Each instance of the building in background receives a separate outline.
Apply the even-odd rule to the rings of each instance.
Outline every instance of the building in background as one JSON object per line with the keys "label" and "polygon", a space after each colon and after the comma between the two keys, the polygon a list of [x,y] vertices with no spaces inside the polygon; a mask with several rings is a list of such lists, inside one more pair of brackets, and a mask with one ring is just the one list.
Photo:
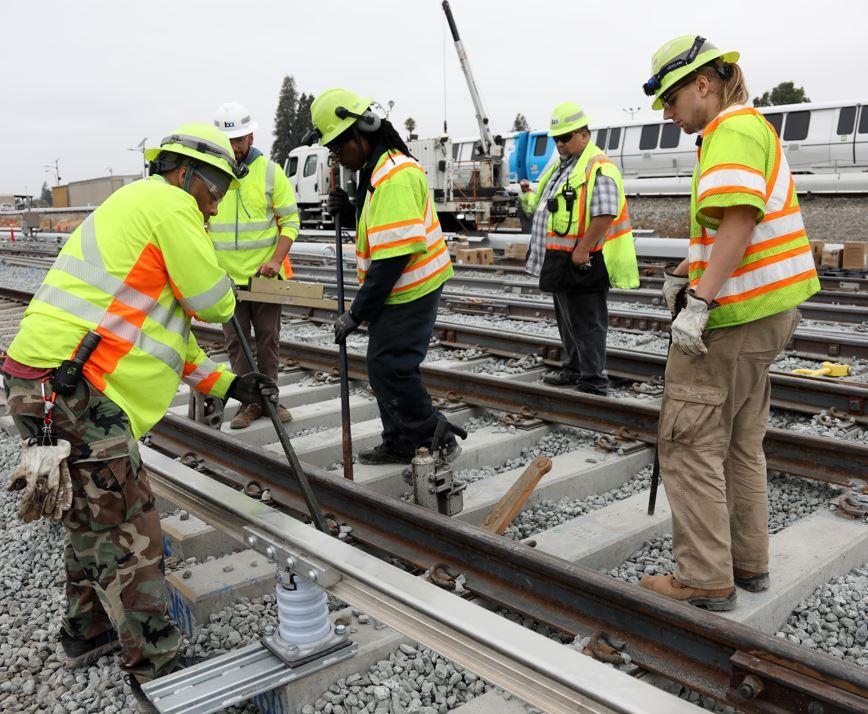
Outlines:
{"label": "building in background", "polygon": [[65,185],[52,187],[53,208],[70,207],[98,206],[110,195],[119,188],[140,178],[141,174],[133,174],[129,175],[113,175],[86,180],[71,182]]}

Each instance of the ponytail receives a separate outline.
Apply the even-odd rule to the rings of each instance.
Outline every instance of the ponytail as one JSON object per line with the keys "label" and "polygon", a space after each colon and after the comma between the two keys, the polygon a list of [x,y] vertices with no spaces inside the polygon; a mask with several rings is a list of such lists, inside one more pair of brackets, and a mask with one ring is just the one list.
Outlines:
{"label": "ponytail", "polygon": [[720,86],[721,110],[735,104],[748,104],[749,94],[743,72],[737,63],[726,63],[716,60],[701,67],[697,72],[711,80],[715,84]]}

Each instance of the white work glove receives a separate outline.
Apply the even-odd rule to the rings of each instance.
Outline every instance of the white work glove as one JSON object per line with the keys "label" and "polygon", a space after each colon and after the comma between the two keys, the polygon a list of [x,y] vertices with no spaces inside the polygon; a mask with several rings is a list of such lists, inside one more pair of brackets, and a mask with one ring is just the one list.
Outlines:
{"label": "white work glove", "polygon": [[705,354],[708,350],[702,341],[702,333],[708,321],[708,303],[688,292],[686,296],[686,305],[672,322],[671,327],[672,344],[676,345],[684,354],[691,355]]}
{"label": "white work glove", "polygon": [[689,281],[689,276],[676,276],[669,271],[676,266],[667,266],[664,270],[664,283],[662,288],[662,292],[670,313],[674,316],[676,312],[676,299],[680,291],[688,285]]}
{"label": "white work glove", "polygon": [[56,445],[40,445],[26,440],[22,442],[20,463],[12,475],[8,489],[10,491],[24,490],[18,510],[19,517],[25,522],[30,522],[44,515],[54,520],[60,520],[64,512],[70,508],[72,503],[72,483],[66,460],[71,453],[71,443],[58,438]]}

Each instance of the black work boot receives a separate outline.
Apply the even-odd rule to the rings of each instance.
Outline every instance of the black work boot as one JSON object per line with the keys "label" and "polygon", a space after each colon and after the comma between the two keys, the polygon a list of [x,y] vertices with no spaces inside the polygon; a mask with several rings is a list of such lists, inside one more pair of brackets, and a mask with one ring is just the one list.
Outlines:
{"label": "black work boot", "polygon": [[120,643],[117,635],[112,629],[98,636],[87,640],[72,637],[61,627],[60,634],[60,644],[66,656],[65,667],[72,669],[81,668],[89,666],[95,662],[101,657],[120,650]]}
{"label": "black work boot", "polygon": [[542,379],[545,384],[552,386],[572,386],[577,384],[578,378],[575,374],[564,370],[559,370],[561,371],[545,374]]}
{"label": "black work boot", "polygon": [[768,590],[770,586],[770,578],[768,572],[761,572],[755,573],[734,568],[733,573],[735,585],[747,591],[756,593]]}
{"label": "black work boot", "polygon": [[384,442],[370,449],[366,450],[359,453],[358,458],[359,463],[370,465],[393,464],[410,464],[413,458],[414,454],[395,451]]}
{"label": "black work boot", "polygon": [[159,714],[158,710],[150,701],[142,690],[141,685],[135,675],[129,674],[124,677],[131,689],[132,695],[135,701],[135,711],[139,714]]}

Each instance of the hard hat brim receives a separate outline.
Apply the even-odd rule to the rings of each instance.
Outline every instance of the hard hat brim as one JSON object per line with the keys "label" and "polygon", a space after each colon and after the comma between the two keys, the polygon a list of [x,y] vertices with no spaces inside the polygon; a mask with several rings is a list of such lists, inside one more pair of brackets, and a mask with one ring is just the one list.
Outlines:
{"label": "hard hat brim", "polygon": [[238,189],[239,182],[234,174],[226,170],[226,166],[222,165],[219,159],[213,159],[186,147],[178,144],[172,144],[165,147],[155,147],[149,148],[144,151],[144,157],[147,162],[154,161],[162,151],[166,151],[172,153],[181,154],[202,162],[207,163],[228,174],[231,178],[228,190]]}
{"label": "hard hat brim", "polygon": [[732,64],[738,61],[740,55],[739,51],[721,52],[715,49],[701,54],[696,58],[694,62],[671,72],[664,77],[660,88],[656,91],[654,99],[652,103],[652,109],[657,110],[663,109],[662,96],[675,84],[689,74],[700,67],[714,60],[719,58],[728,64]]}
{"label": "hard hat brim", "polygon": [[[320,145],[325,146],[341,134],[359,120],[357,118],[349,116],[333,125],[328,132],[322,135],[319,140]],[[372,97],[367,97],[362,99],[361,104],[365,108],[370,107]]]}
{"label": "hard hat brim", "polygon": [[252,133],[258,129],[258,122],[253,121],[246,127],[223,132],[229,139],[234,139],[246,136]]}

